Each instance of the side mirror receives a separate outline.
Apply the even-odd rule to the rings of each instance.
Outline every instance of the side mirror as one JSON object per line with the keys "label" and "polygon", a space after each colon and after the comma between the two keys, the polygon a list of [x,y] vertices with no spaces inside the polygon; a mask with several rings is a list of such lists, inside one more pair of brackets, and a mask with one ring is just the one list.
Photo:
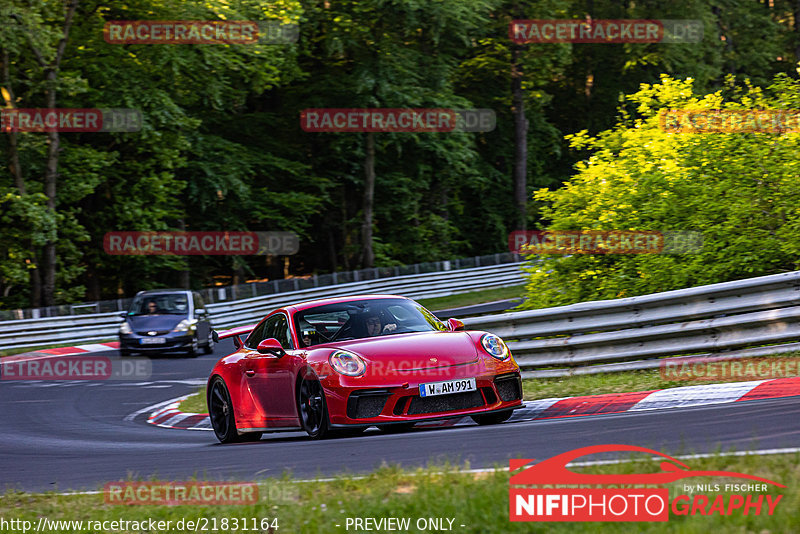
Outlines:
{"label": "side mirror", "polygon": [[280,343],[277,339],[273,338],[269,338],[260,342],[257,348],[257,352],[261,354],[273,354],[279,358],[283,356],[285,352]]}
{"label": "side mirror", "polygon": [[124,312],[119,312],[119,316],[124,319],[128,316],[128,312],[126,311]]}
{"label": "side mirror", "polygon": [[[217,331],[212,329],[211,332],[212,339],[214,342],[215,343],[219,343],[219,335]],[[237,337],[238,339],[238,335],[233,337]]]}
{"label": "side mirror", "polygon": [[234,335],[233,337],[232,335],[233,342],[237,350],[240,349],[243,345],[243,343],[241,339],[238,335]]}
{"label": "side mirror", "polygon": [[465,330],[465,325],[461,320],[453,318],[449,318],[447,322],[448,327],[452,331],[461,331]]}

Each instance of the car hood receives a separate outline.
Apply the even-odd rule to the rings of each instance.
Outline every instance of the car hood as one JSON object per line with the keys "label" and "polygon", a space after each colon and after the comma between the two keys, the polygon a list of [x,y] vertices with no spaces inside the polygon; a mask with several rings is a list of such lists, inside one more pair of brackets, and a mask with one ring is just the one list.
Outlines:
{"label": "car hood", "polygon": [[313,349],[343,349],[356,353],[368,362],[381,362],[385,364],[391,362],[408,370],[445,367],[476,362],[478,358],[477,346],[467,332],[439,331],[388,335],[370,338],[337,342],[317,346]]}
{"label": "car hood", "polygon": [[148,315],[128,316],[126,319],[129,323],[134,331],[161,331],[174,329],[180,321],[188,318],[184,315]]}

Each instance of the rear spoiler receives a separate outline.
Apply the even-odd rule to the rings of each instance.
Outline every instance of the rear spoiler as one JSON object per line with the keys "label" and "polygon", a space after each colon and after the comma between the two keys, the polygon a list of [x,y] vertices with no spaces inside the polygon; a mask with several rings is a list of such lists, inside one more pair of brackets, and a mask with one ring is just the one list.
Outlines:
{"label": "rear spoiler", "polygon": [[234,337],[234,344],[239,348],[242,343],[241,338],[238,336],[245,334],[249,334],[258,324],[253,324],[251,325],[243,326],[230,329],[220,332],[215,331],[217,330],[212,330],[212,337],[216,343],[221,339],[224,339]]}

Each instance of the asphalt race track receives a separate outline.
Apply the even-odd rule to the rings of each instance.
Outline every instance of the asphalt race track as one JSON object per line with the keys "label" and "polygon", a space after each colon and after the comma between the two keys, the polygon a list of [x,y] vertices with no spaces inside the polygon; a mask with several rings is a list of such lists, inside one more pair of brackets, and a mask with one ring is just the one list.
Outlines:
{"label": "asphalt race track", "polygon": [[[383,435],[372,429],[360,437],[312,441],[302,433],[266,434],[259,443],[219,445],[212,432],[165,429],[144,423],[148,412],[128,421],[125,417],[147,407],[197,390],[218,358],[232,350],[232,343],[218,345],[214,354],[194,359],[175,357],[153,357],[153,377],[147,382],[84,381],[64,382],[0,381],[0,491],[10,487],[27,491],[97,490],[105,482],[135,477],[185,480],[195,475],[209,479],[248,480],[259,477],[279,476],[287,469],[298,478],[369,471],[385,463],[415,466],[448,460],[458,462],[469,461],[472,468],[506,465],[509,458],[518,457],[543,459],[571,449],[594,444],[620,443],[651,447],[671,455],[733,449],[737,450],[800,447],[800,397],[661,411],[510,423],[493,427],[470,426],[435,429],[418,429],[403,434]],[[117,355],[111,350],[103,355]]]}

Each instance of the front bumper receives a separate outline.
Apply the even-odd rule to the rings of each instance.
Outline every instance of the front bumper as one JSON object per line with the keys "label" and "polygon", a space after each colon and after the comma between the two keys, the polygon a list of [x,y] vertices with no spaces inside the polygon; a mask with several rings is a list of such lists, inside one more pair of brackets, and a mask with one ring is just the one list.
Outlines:
{"label": "front bumper", "polygon": [[517,408],[522,405],[522,384],[518,368],[495,374],[488,374],[476,377],[476,391],[428,397],[420,397],[418,384],[405,383],[391,386],[354,388],[337,386],[327,382],[330,376],[322,381],[329,407],[330,424],[334,426],[361,426],[424,421],[479,414]]}
{"label": "front bumper", "polygon": [[149,353],[157,353],[177,351],[184,351],[188,349],[192,346],[194,339],[194,335],[186,332],[171,332],[164,334],[159,334],[152,337],[159,338],[164,338],[165,342],[157,344],[142,344],[140,340],[149,338],[151,336],[144,336],[136,334],[131,334],[119,335],[120,349],[132,352]]}

